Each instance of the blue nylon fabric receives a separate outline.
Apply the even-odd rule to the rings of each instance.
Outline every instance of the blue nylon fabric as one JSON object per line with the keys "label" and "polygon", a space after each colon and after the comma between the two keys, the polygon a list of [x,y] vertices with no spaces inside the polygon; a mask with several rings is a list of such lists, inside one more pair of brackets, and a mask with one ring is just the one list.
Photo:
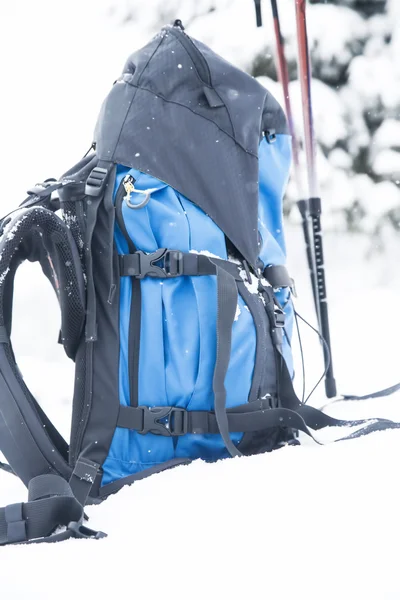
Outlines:
{"label": "blue nylon fabric", "polygon": [[[175,278],[167,280],[146,278],[141,281],[142,305],[139,368],[139,403],[146,406],[176,406],[193,410],[213,410],[212,383],[216,352],[215,334],[217,309],[215,276]],[[149,254],[161,247],[200,252],[206,249],[218,257],[227,258],[224,234],[206,214],[177,192],[149,175],[119,167],[117,175],[115,193],[127,172],[134,176],[136,189],[157,189],[152,194],[150,203],[143,209],[133,210],[123,203],[123,217],[130,236],[136,247]],[[136,432],[116,428],[109,454],[103,466],[103,485],[176,457],[215,459],[229,456],[221,438],[215,435],[188,435],[177,439],[149,434],[143,436]],[[233,325],[231,361],[226,378],[227,406],[231,407],[246,402],[250,391],[255,359],[256,333],[252,318],[241,298],[239,304],[240,315]],[[121,283],[120,315],[120,404],[129,405],[128,337],[131,294],[131,278],[123,277]],[[116,245],[119,253],[129,252],[126,243],[118,227],[115,233]],[[130,201],[139,203],[143,197],[133,193]],[[231,435],[233,441],[240,441],[242,434],[235,433]],[[241,372],[240,382],[236,374],[240,364]]]}
{"label": "blue nylon fabric", "polygon": [[[212,383],[216,351],[215,335],[217,312],[215,276],[184,277],[165,280],[146,278],[141,281],[142,305],[139,368],[139,404],[147,406],[176,406],[193,410],[213,410]],[[128,171],[134,178],[136,189],[155,189],[146,208],[132,210],[123,203],[123,215],[127,229],[136,247],[145,252],[152,252],[162,247],[184,251],[207,251],[221,258],[227,259],[224,234],[204,212],[164,183],[147,174],[120,166],[117,172],[115,193]],[[220,435],[186,435],[175,439],[151,434],[141,435],[137,432],[116,428],[108,456],[103,466],[103,485],[138,472],[176,457],[187,457],[214,460],[228,456]],[[266,266],[270,264],[284,264],[286,256],[282,222],[282,196],[287,180],[290,161],[290,137],[278,134],[275,144],[268,144],[265,138],[260,145],[259,157],[260,163],[259,228],[262,239],[260,257]],[[228,408],[246,402],[250,390],[255,359],[256,333],[252,317],[243,300],[239,296],[237,317],[233,325],[231,359],[225,382]],[[132,287],[130,278],[122,277],[120,291],[120,337],[119,392],[121,405],[129,405],[128,341]],[[276,293],[284,307],[287,320],[286,333],[291,336],[293,313],[288,290],[281,290]],[[127,243],[117,226],[114,236],[118,253],[128,253]],[[290,369],[292,369],[290,346],[286,337],[284,343],[284,354]],[[143,196],[133,193],[130,201],[140,203]],[[231,434],[232,441],[240,441],[242,434]]]}
{"label": "blue nylon fabric", "polygon": [[[282,205],[284,192],[288,180],[291,161],[291,139],[289,135],[277,134],[275,143],[268,143],[264,137],[259,146],[259,209],[258,226],[262,241],[259,255],[265,266],[276,265],[284,265],[286,261],[286,248],[284,236]],[[290,373],[294,376],[293,365],[293,359],[290,345],[293,329],[293,307],[290,297],[290,290],[283,288],[275,292],[279,302],[284,309],[285,317],[285,328],[283,344],[283,354]]]}

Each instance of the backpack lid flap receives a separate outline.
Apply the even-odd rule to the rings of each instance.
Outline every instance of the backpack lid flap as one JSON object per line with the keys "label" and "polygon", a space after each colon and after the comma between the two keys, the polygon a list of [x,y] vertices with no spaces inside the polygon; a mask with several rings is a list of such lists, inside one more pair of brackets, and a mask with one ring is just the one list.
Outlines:
{"label": "backpack lid flap", "polygon": [[[130,57],[123,75],[115,84],[103,104],[95,131],[96,152],[100,160],[110,160],[152,175],[170,185],[197,205],[213,219],[249,263],[255,266],[258,253],[258,147],[263,128],[263,112],[267,99],[272,98],[264,87],[253,78],[227,62],[201,43],[191,39],[177,27],[167,27],[146,46]],[[276,113],[276,133],[286,133],[286,123],[278,102],[268,103]]]}

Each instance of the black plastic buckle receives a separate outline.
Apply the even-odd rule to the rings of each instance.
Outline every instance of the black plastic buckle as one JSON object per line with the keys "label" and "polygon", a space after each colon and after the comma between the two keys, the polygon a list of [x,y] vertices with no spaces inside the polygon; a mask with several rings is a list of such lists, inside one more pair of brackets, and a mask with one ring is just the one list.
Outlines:
{"label": "black plastic buckle", "polygon": [[180,436],[185,435],[188,431],[188,414],[185,409],[174,407],[147,407],[143,406],[138,408],[142,409],[143,421],[142,429],[138,431],[141,434],[152,433],[156,435],[167,436]]}
{"label": "black plastic buckle", "polygon": [[278,348],[281,348],[283,341],[283,329],[285,325],[285,315],[282,309],[275,307],[274,312],[274,326],[271,330],[271,334],[273,342]]}
{"label": "black plastic buckle", "polygon": [[85,189],[85,195],[97,197],[100,196],[104,189],[107,182],[109,171],[108,169],[96,166],[92,170],[86,182]]}
{"label": "black plastic buckle", "polygon": [[[140,279],[141,279],[147,276],[151,277],[162,278],[175,277],[183,275],[183,253],[179,251],[162,248],[153,253],[147,254],[141,251],[136,253],[139,257],[139,274],[135,276]],[[155,264],[162,261],[161,265]]]}
{"label": "black plastic buckle", "polygon": [[274,311],[275,317],[275,326],[279,328],[283,328],[285,325],[285,315],[282,309],[276,308],[276,306]]}
{"label": "black plastic buckle", "polygon": [[83,525],[81,522],[71,521],[67,527],[67,531],[71,532],[72,537],[78,539],[101,539],[107,537],[107,534],[103,532],[93,530]]}

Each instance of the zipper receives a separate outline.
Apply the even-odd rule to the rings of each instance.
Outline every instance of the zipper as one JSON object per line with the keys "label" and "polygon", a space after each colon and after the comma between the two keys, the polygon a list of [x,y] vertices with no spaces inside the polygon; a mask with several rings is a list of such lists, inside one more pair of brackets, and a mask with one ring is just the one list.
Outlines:
{"label": "zipper", "polygon": [[124,237],[127,242],[130,254],[138,251],[131,239],[127,230],[123,216],[122,206],[125,195],[129,197],[132,191],[132,188],[135,181],[131,175],[127,175],[122,181],[117,191],[115,200],[116,216],[116,220],[121,231]]}
{"label": "zipper", "polygon": [[[132,290],[129,325],[128,348],[128,369],[130,397],[130,406],[138,407],[138,383],[140,340],[141,314],[141,291],[140,280],[136,278],[131,278],[132,284]],[[117,191],[115,200],[116,220],[119,227],[128,245],[129,252],[133,253],[138,250],[129,235],[123,216],[122,208],[125,196],[129,196],[135,181],[131,175],[127,175],[121,183]]]}
{"label": "zipper", "polygon": [[176,39],[181,43],[189,55],[197,71],[200,78],[208,87],[212,87],[211,75],[207,61],[191,39],[187,36],[185,32],[175,27],[170,27],[167,32],[173,34]]}

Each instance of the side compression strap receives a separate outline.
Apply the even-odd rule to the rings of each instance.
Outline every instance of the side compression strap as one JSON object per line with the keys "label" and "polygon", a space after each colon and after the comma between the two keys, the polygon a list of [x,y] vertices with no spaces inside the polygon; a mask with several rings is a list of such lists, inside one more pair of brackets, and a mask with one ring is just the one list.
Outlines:
{"label": "side compression strap", "polygon": [[[199,411],[194,412],[172,407],[121,407],[117,426],[135,430],[142,434],[151,432],[167,436],[179,436],[187,433],[198,434],[213,433],[220,434],[231,456],[238,456],[242,454],[232,442],[229,434],[235,432],[254,432],[278,426],[301,430],[317,441],[311,431],[330,426],[339,427],[365,425],[364,428],[342,439],[349,439],[370,433],[378,430],[398,428],[400,424],[384,419],[349,421],[335,419],[322,412],[302,404],[296,396],[280,347],[280,337],[276,328],[274,303],[269,290],[266,299],[266,309],[270,303],[269,319],[273,319],[272,329],[277,352],[280,359],[280,408],[261,407],[255,402],[248,403],[234,410],[226,410],[226,392],[224,382],[229,362],[232,328],[237,302],[237,288],[236,281],[242,281],[240,274],[240,266],[232,262],[196,254],[161,248],[155,252],[147,254],[141,251],[119,257],[120,277],[128,276],[140,279],[146,277],[166,278],[182,276],[217,275],[218,304],[217,313],[217,356],[213,381],[215,412]],[[285,267],[279,266],[266,267],[263,274],[272,287],[285,287],[293,285]]]}
{"label": "side compression strap", "polygon": [[[217,330],[216,334],[217,344],[213,383],[215,414],[217,429],[216,433],[220,433],[225,445],[231,456],[242,456],[230,438],[231,427],[226,409],[226,396],[225,379],[230,360],[232,331],[237,305],[238,295],[237,281],[242,282],[239,265],[233,262],[193,253],[184,253],[180,251],[164,248],[160,248],[155,252],[147,254],[141,251],[119,256],[119,268],[121,277],[132,277],[140,280],[145,277],[166,278],[184,276],[217,275]],[[292,282],[284,266],[270,266],[265,269],[264,276],[272,281],[273,287],[282,287],[291,286]],[[157,429],[154,423],[167,416],[168,410],[156,408],[153,425],[150,421],[150,429],[144,422],[140,425],[144,431],[153,431]],[[175,428],[175,421],[169,425]],[[242,428],[236,431],[243,431],[247,430]],[[256,418],[252,415],[253,423]]]}
{"label": "side compression strap", "polygon": [[[41,475],[31,480],[29,484],[29,491],[28,502],[9,505],[0,509],[0,546],[10,544],[56,542],[72,538],[91,538],[98,539],[105,537],[104,533],[91,530],[84,526],[84,508],[74,496],[69,485],[62,477],[55,475]],[[64,531],[51,535],[59,526],[66,526]]]}
{"label": "side compression strap", "polygon": [[233,456],[241,456],[241,452],[236,448],[229,435],[229,426],[228,417],[226,409],[226,396],[225,379],[229,365],[231,352],[232,328],[237,307],[238,293],[235,278],[217,264],[216,268],[217,280],[217,345],[216,360],[213,379],[213,384],[215,416],[219,432],[229,453]]}
{"label": "side compression strap", "polygon": [[[226,410],[227,430],[230,433],[238,432],[242,433],[260,431],[275,427],[284,427],[299,430],[308,435],[319,444],[311,430],[318,431],[328,427],[345,427],[366,426],[361,429],[335,441],[352,439],[366,435],[375,431],[400,428],[400,424],[386,419],[340,420],[332,417],[315,408],[302,404],[295,410],[284,408],[270,408],[267,401],[259,400]],[[216,413],[211,411],[189,411],[185,409],[172,407],[135,407],[121,406],[117,423],[117,427],[133,430],[141,434],[145,434],[149,432],[168,437],[176,437],[187,434],[220,434],[220,429]]]}
{"label": "side compression strap", "polygon": [[[205,255],[162,248],[155,252],[147,254],[141,251],[119,256],[120,277],[134,277],[140,279],[146,277],[168,278],[182,276],[216,275],[218,266],[230,273],[237,281],[243,281],[239,274],[242,266],[231,261],[209,257]],[[285,266],[269,266],[263,271],[263,276],[273,288],[282,287],[291,287],[293,283]]]}

